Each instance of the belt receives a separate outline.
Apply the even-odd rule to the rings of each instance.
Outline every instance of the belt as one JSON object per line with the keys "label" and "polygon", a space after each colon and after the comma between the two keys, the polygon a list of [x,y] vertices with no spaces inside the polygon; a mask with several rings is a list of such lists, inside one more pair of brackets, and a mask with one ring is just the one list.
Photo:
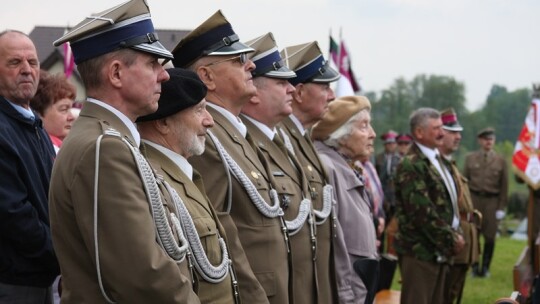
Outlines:
{"label": "belt", "polygon": [[478,196],[485,197],[495,197],[499,196],[499,193],[491,193],[483,191],[478,191],[470,190],[470,192]]}
{"label": "belt", "polygon": [[471,212],[460,212],[460,219],[467,222],[472,223],[474,218],[474,214]]}

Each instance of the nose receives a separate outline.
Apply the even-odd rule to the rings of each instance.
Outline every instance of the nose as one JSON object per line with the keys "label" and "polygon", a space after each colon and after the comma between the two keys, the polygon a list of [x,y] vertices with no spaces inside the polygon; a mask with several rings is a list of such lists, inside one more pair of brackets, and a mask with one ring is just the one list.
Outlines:
{"label": "nose", "polygon": [[214,122],[213,118],[210,113],[206,110],[205,111],[205,116],[203,120],[203,125],[207,128],[212,128],[214,126]]}
{"label": "nose", "polygon": [[251,72],[252,71],[256,68],[256,66],[254,62],[252,60],[248,59],[245,65],[245,68],[246,70]]}
{"label": "nose", "polygon": [[69,122],[74,120],[75,118],[71,110],[72,109],[68,110],[67,121]]}
{"label": "nose", "polygon": [[289,94],[291,94],[295,92],[296,90],[296,89],[291,83],[287,82],[287,88],[286,92]]}
{"label": "nose", "polygon": [[327,89],[329,90],[329,95],[328,93],[327,101],[329,102],[335,99],[336,98],[335,93],[332,89],[332,88]]}
{"label": "nose", "polygon": [[369,126],[369,134],[370,138],[374,138],[376,137],[376,133],[373,128],[371,124]]}
{"label": "nose", "polygon": [[158,76],[158,82],[164,82],[169,80],[170,78],[170,76],[163,66],[160,65],[159,69],[160,69]]}

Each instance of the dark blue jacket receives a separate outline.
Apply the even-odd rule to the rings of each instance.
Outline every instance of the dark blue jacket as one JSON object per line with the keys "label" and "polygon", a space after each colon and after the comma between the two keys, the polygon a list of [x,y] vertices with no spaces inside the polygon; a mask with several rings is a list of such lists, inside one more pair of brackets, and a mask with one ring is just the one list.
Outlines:
{"label": "dark blue jacket", "polygon": [[59,272],[59,267],[53,249],[49,222],[48,203],[48,194],[49,184],[55,153],[48,135],[42,127],[42,121],[36,116],[36,121],[26,118],[13,108],[5,98],[0,96],[0,282],[5,284],[44,287],[50,286]]}

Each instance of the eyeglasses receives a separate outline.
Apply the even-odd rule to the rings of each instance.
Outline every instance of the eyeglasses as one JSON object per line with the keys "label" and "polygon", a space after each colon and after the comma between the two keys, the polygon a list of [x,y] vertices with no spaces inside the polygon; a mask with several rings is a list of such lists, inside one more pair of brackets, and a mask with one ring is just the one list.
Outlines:
{"label": "eyeglasses", "polygon": [[244,65],[247,61],[248,60],[247,55],[247,53],[242,53],[237,56],[221,60],[210,63],[205,65],[206,66],[210,66],[214,65],[228,61],[233,61],[237,60],[240,64]]}

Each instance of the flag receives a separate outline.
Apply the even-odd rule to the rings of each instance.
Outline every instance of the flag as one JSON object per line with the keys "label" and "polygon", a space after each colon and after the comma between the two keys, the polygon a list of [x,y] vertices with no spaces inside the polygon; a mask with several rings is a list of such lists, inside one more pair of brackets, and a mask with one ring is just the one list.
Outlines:
{"label": "flag", "polygon": [[[66,78],[69,78],[72,74],[75,67],[74,57],[70,46],[69,42],[67,42],[63,44],[64,58],[63,62],[64,64],[64,73]],[[64,34],[68,32],[68,31],[67,27]]]}
{"label": "flag", "polygon": [[515,147],[512,159],[512,165],[515,173],[531,187],[535,190],[540,189],[540,105],[540,99],[536,97],[533,99],[525,120],[523,127],[518,137]]}
{"label": "flag", "polygon": [[336,68],[340,72],[341,76],[336,85],[335,89],[335,93],[336,97],[355,95],[355,93],[360,91],[360,87],[356,79],[352,70],[350,57],[347,49],[343,40],[341,42],[339,46],[333,39],[330,35],[330,57]]}

